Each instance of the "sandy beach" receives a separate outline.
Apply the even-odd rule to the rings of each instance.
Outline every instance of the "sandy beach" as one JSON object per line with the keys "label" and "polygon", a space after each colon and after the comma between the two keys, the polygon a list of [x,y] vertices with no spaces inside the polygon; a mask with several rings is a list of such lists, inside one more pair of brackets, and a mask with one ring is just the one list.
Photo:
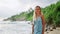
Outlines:
{"label": "sandy beach", "polygon": [[54,31],[48,31],[44,33],[46,34],[60,34],[60,27],[57,27],[59,28],[52,30]]}
{"label": "sandy beach", "polygon": [[[0,34],[32,34],[32,25],[27,22],[23,21],[22,23],[22,21],[18,22],[1,22],[0,20]],[[44,33],[46,34],[60,34],[60,28],[56,28],[58,29],[54,29],[53,31],[48,31]]]}

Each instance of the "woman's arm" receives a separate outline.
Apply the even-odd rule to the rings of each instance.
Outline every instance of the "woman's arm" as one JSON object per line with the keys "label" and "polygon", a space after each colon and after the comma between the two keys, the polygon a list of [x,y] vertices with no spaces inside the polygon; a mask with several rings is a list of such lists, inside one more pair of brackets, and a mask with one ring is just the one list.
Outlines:
{"label": "woman's arm", "polygon": [[43,27],[42,34],[44,34],[45,24],[45,19],[43,14],[42,16],[42,25]]}
{"label": "woman's arm", "polygon": [[32,24],[32,34],[34,34],[34,24]]}
{"label": "woman's arm", "polygon": [[45,26],[45,19],[43,14],[42,17],[42,25]]}

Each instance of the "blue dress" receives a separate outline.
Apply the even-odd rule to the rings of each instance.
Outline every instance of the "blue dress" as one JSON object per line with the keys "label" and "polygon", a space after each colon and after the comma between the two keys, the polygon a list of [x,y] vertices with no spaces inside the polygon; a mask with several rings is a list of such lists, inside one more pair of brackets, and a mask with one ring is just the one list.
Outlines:
{"label": "blue dress", "polygon": [[34,34],[42,34],[42,21],[41,17],[38,17],[34,22]]}

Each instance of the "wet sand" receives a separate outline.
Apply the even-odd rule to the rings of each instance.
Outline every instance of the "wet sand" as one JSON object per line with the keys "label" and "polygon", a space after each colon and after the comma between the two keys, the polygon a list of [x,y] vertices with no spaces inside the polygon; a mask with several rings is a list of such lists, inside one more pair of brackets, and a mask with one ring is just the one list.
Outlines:
{"label": "wet sand", "polygon": [[46,34],[60,34],[60,26],[59,28],[52,30],[54,31],[48,31],[44,33]]}

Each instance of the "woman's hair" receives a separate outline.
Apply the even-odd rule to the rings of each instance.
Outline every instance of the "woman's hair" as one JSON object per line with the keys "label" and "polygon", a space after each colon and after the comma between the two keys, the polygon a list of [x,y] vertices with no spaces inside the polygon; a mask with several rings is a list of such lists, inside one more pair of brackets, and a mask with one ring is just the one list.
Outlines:
{"label": "woman's hair", "polygon": [[[36,13],[34,9],[33,17],[33,21],[36,20]],[[40,10],[41,10],[40,6],[36,6],[35,8],[39,7]],[[40,11],[40,12],[41,12],[42,11]]]}
{"label": "woman's hair", "polygon": [[40,9],[41,10],[40,6],[37,6],[34,8],[39,7]]}

